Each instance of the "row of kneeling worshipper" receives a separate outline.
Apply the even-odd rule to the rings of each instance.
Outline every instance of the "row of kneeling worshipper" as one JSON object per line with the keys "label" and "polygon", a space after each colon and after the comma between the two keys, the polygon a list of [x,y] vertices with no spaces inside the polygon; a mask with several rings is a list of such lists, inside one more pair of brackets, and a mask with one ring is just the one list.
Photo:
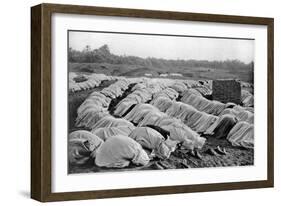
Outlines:
{"label": "row of kneeling worshipper", "polygon": [[207,99],[201,95],[201,93],[196,92],[193,90],[187,90],[183,95],[181,99],[181,102],[183,102],[192,106],[198,110],[201,111],[206,112],[206,113],[218,116],[228,105],[220,102],[218,101],[212,101]]}
{"label": "row of kneeling worshipper", "polygon": [[191,89],[186,91],[181,99],[181,102],[188,104],[200,111],[217,116],[219,116],[230,112],[234,114],[238,119],[242,121],[246,121],[253,124],[254,108],[250,106],[242,107],[233,103],[226,103],[226,104],[216,101],[212,101],[205,98],[204,97],[194,90]]}
{"label": "row of kneeling worshipper", "polygon": [[116,109],[114,112],[115,115],[121,117],[125,115],[128,110],[128,108],[132,108],[132,106],[137,105],[135,104],[146,102],[152,99],[152,95],[157,92],[161,90],[165,86],[161,84],[156,84],[149,82],[145,82],[143,83],[139,83],[135,85],[132,89],[132,93],[131,93],[117,104]]}
{"label": "row of kneeling worshipper", "polygon": [[[235,146],[240,146],[248,148],[252,148],[254,145],[254,129],[253,125],[254,119],[254,114],[240,106],[236,106],[233,108],[227,108],[223,110],[219,116],[215,116],[207,113],[198,111],[193,106],[180,102],[172,101],[167,98],[157,98],[153,103],[154,106],[169,116],[179,119],[193,130],[197,132],[206,134],[211,135],[218,138],[226,138]],[[242,127],[237,127],[236,124],[240,125],[245,125]],[[240,138],[232,138],[238,136]],[[236,129],[239,128],[239,130]]]}
{"label": "row of kneeling worshipper", "polygon": [[109,115],[108,108],[112,100],[122,95],[131,83],[135,81],[136,80],[129,79],[131,80],[121,79],[108,87],[103,89],[100,91],[91,93],[87,98],[79,107],[77,111],[76,126],[77,127],[84,127],[90,129],[91,129],[94,124],[104,117]]}
{"label": "row of kneeling worshipper", "polygon": [[[77,75],[76,73],[70,72],[69,75],[69,92],[76,92],[91,89],[99,86],[102,82],[102,81],[109,80],[114,80],[118,78],[116,77],[108,76],[103,74],[99,74],[83,75]],[[80,80],[81,78],[81,82]]]}
{"label": "row of kneeling worshipper", "polygon": [[[204,112],[200,112],[190,105],[179,102],[173,101],[167,98],[159,98],[154,101],[154,106],[169,116],[179,119],[193,130],[197,132],[206,134],[211,135],[217,138],[225,138],[229,140],[234,146],[240,146],[248,148],[253,148],[254,144],[254,126],[253,128],[254,117],[253,113],[246,110],[242,107],[238,106],[235,108],[228,108],[224,110],[218,117],[213,115],[208,114]],[[149,117],[150,121],[154,118]],[[152,123],[157,124],[157,122],[149,122]],[[243,125],[243,127],[239,126]]]}
{"label": "row of kneeling worshipper", "polygon": [[[169,158],[171,154],[178,146],[180,142],[173,139],[170,137],[184,131],[175,127],[173,131],[169,131],[169,135],[167,136],[160,131],[149,125],[146,127],[137,127],[131,131],[127,131],[126,127],[120,127],[119,131],[112,129],[115,127],[104,128],[100,128],[93,133],[85,130],[80,130],[73,132],[69,135],[69,142],[68,151],[69,163],[72,164],[78,165],[87,163],[90,159],[94,160],[95,165],[100,167],[115,168],[122,168],[131,164],[144,166],[148,164],[150,160],[156,157],[163,159]],[[227,137],[228,140],[232,142],[235,146],[252,147],[253,145],[253,125],[251,125],[246,122],[239,122],[231,129]],[[220,124],[220,128],[227,128],[226,118],[222,118],[225,122],[221,121]],[[115,135],[115,133],[122,133],[123,131],[124,135],[119,134]]]}
{"label": "row of kneeling worshipper", "polygon": [[199,133],[202,133],[206,131],[218,118],[219,117],[199,111],[190,105],[181,102],[173,101],[170,100],[166,98],[159,98],[153,102],[153,105],[161,111],[167,114],[168,116],[173,117],[179,119],[185,124],[193,130]]}
{"label": "row of kneeling worshipper", "polygon": [[169,158],[171,153],[175,150],[179,143],[168,138],[167,139],[158,131],[149,127],[137,127],[128,135],[112,135],[109,133],[98,132],[94,134],[88,131],[82,130],[75,131],[69,134],[68,158],[70,164],[79,165],[87,163],[90,159],[94,160],[95,165],[100,167],[115,168],[122,168],[127,166],[130,164],[139,165],[143,166],[148,164],[150,160],[156,157],[163,159]]}
{"label": "row of kneeling worshipper", "polygon": [[203,138],[196,132],[182,122],[178,119],[172,117],[162,112],[154,106],[150,104],[137,104],[124,116],[124,120],[131,122],[139,127],[150,125],[154,125],[163,128],[171,133],[170,137],[172,140],[181,142],[186,148],[190,149],[197,148],[201,148],[205,142],[205,138]]}
{"label": "row of kneeling worshipper", "polygon": [[174,99],[178,96],[177,92],[171,88],[165,88],[166,85],[160,87],[153,84],[154,85],[148,85],[148,87],[144,88],[139,88],[135,90],[125,98],[121,101],[120,101],[116,107],[116,109],[114,112],[115,115],[121,117],[125,116],[128,112],[131,109],[137,104],[144,103],[148,101],[149,101],[156,96],[163,96]]}

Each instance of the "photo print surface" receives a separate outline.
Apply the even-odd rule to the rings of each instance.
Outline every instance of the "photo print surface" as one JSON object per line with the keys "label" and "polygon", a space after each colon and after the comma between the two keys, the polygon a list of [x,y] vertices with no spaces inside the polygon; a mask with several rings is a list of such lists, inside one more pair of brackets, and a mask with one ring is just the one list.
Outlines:
{"label": "photo print surface", "polygon": [[187,36],[163,34],[151,34],[68,30],[68,170],[68,174],[125,171],[179,169],[250,166],[254,164],[254,50],[255,40],[251,39],[197,36]]}

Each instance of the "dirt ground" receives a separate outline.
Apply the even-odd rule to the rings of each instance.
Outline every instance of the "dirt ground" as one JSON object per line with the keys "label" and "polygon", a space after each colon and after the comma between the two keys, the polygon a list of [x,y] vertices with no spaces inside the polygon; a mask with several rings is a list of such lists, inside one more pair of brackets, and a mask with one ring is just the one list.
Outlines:
{"label": "dirt ground", "polygon": [[[85,165],[79,166],[70,165],[69,169],[69,173],[80,173],[99,172],[122,171],[147,170],[162,169],[172,169],[195,168],[217,167],[236,166],[248,166],[254,164],[254,150],[234,147],[226,140],[219,140],[213,137],[208,137],[205,146],[198,152],[202,155],[202,159],[197,158],[193,156],[187,151],[183,149],[178,149],[174,152],[172,154],[169,159],[165,160],[152,160],[148,165],[140,167],[134,165],[130,165],[127,168],[117,169],[101,168],[96,166],[93,160],[89,160]],[[215,156],[207,152],[210,147],[215,149],[218,145],[226,150],[227,154]]]}
{"label": "dirt ground", "polygon": [[[202,136],[206,138],[206,142],[202,149],[198,150],[200,157],[197,156],[184,149],[179,148],[171,154],[170,158],[165,160],[155,159],[151,160],[149,164],[145,166],[139,167],[135,165],[130,165],[126,168],[118,169],[103,168],[96,166],[93,159],[90,159],[86,164],[78,166],[76,165],[69,165],[69,174],[78,173],[103,172],[130,171],[140,170],[169,169],[198,168],[215,167],[238,166],[248,166],[254,164],[254,149],[247,149],[240,147],[236,147],[232,146],[230,142],[225,139],[219,139],[213,136]],[[69,132],[84,128],[76,128],[74,124],[76,116],[77,116],[76,111],[79,106],[87,97],[91,92],[95,91],[99,91],[114,82],[105,81],[100,87],[90,90],[69,94]],[[113,110],[115,105],[129,94],[132,87],[132,84],[120,99],[119,98],[112,102],[109,109]],[[210,149],[214,149],[216,151],[217,146],[226,150],[226,154],[218,154],[218,152],[214,153],[210,152]],[[149,153],[151,151],[146,151]]]}

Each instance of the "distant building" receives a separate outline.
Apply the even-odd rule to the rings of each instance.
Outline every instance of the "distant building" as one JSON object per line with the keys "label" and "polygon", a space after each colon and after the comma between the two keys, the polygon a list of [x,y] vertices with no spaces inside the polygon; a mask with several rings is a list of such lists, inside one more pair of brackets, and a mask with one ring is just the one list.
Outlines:
{"label": "distant building", "polygon": [[161,76],[159,77],[167,77],[169,75],[165,73],[163,73],[159,75]]}
{"label": "distant building", "polygon": [[241,102],[241,83],[236,80],[213,80],[212,90],[213,90],[212,96],[213,100],[216,100],[225,103],[230,102],[238,104],[242,103]]}
{"label": "distant building", "polygon": [[170,73],[170,76],[184,76],[182,74],[178,73]]}
{"label": "distant building", "polygon": [[152,74],[148,73],[143,74],[146,76],[152,76]]}

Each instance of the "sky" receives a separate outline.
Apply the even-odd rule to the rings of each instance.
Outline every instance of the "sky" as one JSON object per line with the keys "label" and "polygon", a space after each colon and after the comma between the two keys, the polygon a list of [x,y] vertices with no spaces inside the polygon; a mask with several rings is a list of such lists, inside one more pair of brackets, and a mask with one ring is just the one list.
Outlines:
{"label": "sky", "polygon": [[149,35],[131,34],[109,33],[85,32],[69,31],[69,47],[70,47],[76,50],[83,50],[87,44],[93,49],[96,49],[106,44],[109,46],[110,52],[117,55],[138,56],[144,58],[151,57],[169,59],[180,59],[187,60],[191,59],[200,60],[207,60],[211,61],[216,60],[220,61],[237,59],[243,62],[248,63],[254,60],[254,40],[235,39],[215,38],[210,38],[178,36],[169,36]]}

